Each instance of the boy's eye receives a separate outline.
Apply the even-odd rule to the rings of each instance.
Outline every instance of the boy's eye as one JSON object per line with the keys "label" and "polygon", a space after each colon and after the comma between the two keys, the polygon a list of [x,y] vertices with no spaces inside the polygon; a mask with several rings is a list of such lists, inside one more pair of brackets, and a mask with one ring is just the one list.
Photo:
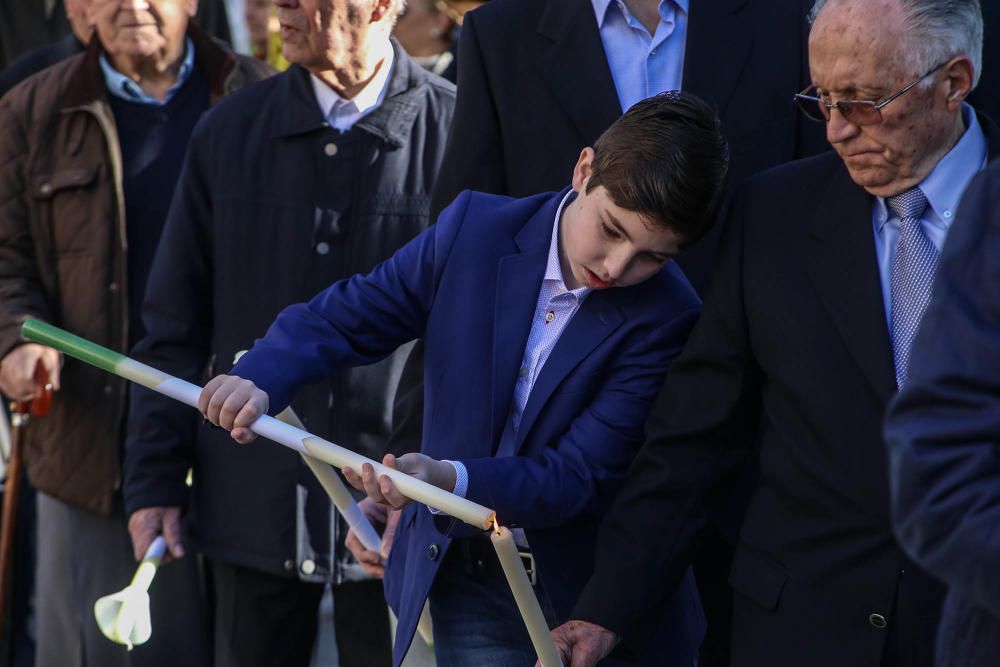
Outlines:
{"label": "boy's eye", "polygon": [[601,224],[602,228],[604,234],[610,238],[616,239],[620,237],[620,233],[616,230],[611,227],[606,223],[602,222]]}

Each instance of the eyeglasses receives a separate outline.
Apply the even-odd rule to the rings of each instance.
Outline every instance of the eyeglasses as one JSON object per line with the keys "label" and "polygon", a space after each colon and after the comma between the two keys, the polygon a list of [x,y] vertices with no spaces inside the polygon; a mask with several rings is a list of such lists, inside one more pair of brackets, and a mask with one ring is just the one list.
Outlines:
{"label": "eyeglasses", "polygon": [[829,102],[817,96],[805,94],[811,90],[815,90],[816,86],[811,85],[793,97],[804,114],[810,119],[821,122],[829,122],[832,109],[837,109],[848,123],[859,126],[879,124],[882,120],[881,109],[914,87],[923,80],[947,64],[947,61],[934,67],[882,101],[878,102],[871,100],[843,100],[835,102]]}

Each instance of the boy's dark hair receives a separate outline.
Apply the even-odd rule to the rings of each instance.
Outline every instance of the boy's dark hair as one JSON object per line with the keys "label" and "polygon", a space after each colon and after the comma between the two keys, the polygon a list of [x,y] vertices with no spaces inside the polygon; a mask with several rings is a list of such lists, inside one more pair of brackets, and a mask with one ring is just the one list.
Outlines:
{"label": "boy's dark hair", "polygon": [[601,135],[595,143],[592,170],[586,189],[588,193],[598,186],[604,187],[614,204],[648,218],[648,224],[667,227],[680,236],[684,247],[694,243],[708,231],[714,220],[728,166],[728,147],[720,132],[719,121],[714,109],[695,95],[679,91],[669,91],[641,101],[633,106]]}

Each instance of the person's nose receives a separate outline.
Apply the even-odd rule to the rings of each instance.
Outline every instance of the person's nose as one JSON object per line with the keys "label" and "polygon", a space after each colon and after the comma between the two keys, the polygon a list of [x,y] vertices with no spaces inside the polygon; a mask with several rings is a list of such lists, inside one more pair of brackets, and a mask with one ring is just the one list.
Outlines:
{"label": "person's nose", "polygon": [[605,259],[604,266],[607,273],[607,279],[613,282],[618,281],[626,272],[631,261],[631,253],[623,249],[620,251],[610,253]]}
{"label": "person's nose", "polygon": [[842,112],[837,107],[830,110],[830,117],[827,123],[826,132],[828,141],[832,145],[843,142],[855,136],[859,131],[858,126],[846,120]]}
{"label": "person's nose", "polygon": [[120,0],[120,6],[122,10],[145,11],[150,9],[150,5],[149,0]]}

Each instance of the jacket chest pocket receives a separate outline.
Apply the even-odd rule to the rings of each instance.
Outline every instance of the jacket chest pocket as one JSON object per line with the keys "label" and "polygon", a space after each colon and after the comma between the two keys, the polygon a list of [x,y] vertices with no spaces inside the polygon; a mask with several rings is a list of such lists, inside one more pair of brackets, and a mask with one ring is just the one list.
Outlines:
{"label": "jacket chest pocket", "polygon": [[102,248],[106,240],[104,223],[111,214],[109,203],[111,192],[108,188],[101,189],[96,186],[98,167],[80,166],[66,168],[35,177],[31,185],[31,194],[35,203],[39,221],[49,236],[55,257],[93,253]]}

